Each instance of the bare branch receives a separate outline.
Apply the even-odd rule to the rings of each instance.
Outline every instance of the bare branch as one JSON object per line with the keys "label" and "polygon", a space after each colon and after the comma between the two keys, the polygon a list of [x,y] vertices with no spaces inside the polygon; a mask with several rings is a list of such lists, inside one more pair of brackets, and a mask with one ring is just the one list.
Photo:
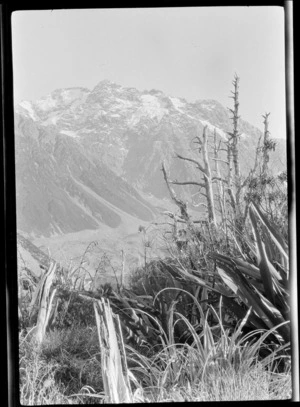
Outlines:
{"label": "bare branch", "polygon": [[182,218],[186,221],[190,228],[191,227],[192,229],[191,221],[190,223],[190,218],[187,212],[187,203],[185,203],[177,197],[174,191],[171,187],[168,179],[164,165],[164,163],[162,163],[162,169],[164,177],[166,183],[171,196],[171,197],[179,208],[181,213]]}
{"label": "bare branch", "polygon": [[195,136],[194,139],[198,140],[193,142],[196,144],[198,144],[202,145],[203,143],[199,136]]}
{"label": "bare branch", "polygon": [[[208,208],[208,205],[202,202],[201,202],[197,204],[193,204],[193,206],[197,207],[202,206],[206,206],[204,207]],[[196,223],[195,220],[194,223]]]}
{"label": "bare branch", "polygon": [[226,160],[215,158],[212,157],[211,160],[218,161],[222,162],[228,165],[229,164],[227,160]]}
{"label": "bare branch", "polygon": [[175,219],[175,217],[174,213],[173,213],[169,211],[164,211],[163,214],[168,216],[173,219],[174,217]]}
{"label": "bare branch", "polygon": [[193,181],[189,181],[181,182],[175,180],[173,181],[170,180],[169,182],[172,184],[179,185],[196,185],[204,188],[206,184],[197,182]]}
{"label": "bare branch", "polygon": [[201,172],[205,173],[205,169],[203,167],[199,162],[195,160],[190,158],[184,157],[178,154],[176,154],[177,158],[187,161],[189,161],[197,165],[197,166],[200,170]]}
{"label": "bare branch", "polygon": [[220,181],[225,183],[229,183],[228,182],[227,180],[220,177],[215,176],[213,177],[212,178],[212,182],[216,181]]}
{"label": "bare branch", "polygon": [[153,225],[157,226],[164,225],[168,225],[173,226],[173,223],[169,222],[162,222],[160,223],[153,223]]}
{"label": "bare branch", "polygon": [[165,180],[170,194],[172,199],[176,202],[175,203],[181,207],[184,203],[179,199],[177,197],[174,191],[170,186],[169,180],[168,180],[165,168],[163,162],[162,164],[162,169],[164,177]]}
{"label": "bare branch", "polygon": [[206,224],[207,222],[207,220],[205,219],[202,219],[198,220],[194,220],[193,223],[198,224],[204,224],[202,223]]}

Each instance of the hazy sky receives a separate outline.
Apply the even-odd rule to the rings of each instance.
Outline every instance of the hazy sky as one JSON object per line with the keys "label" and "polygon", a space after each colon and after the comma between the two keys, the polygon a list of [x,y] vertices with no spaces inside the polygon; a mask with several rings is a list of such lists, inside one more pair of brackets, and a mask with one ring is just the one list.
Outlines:
{"label": "hazy sky", "polygon": [[103,79],[109,79],[123,86],[134,87],[140,90],[159,89],[171,96],[182,97],[191,102],[200,99],[216,99],[226,107],[232,107],[232,101],[229,97],[235,71],[240,77],[240,113],[242,118],[263,129],[262,114],[270,111],[270,129],[272,137],[285,137],[285,104],[284,9],[277,7],[239,7],[210,7],[127,9],[111,9],[28,11],[15,12],[12,18],[14,85],[15,103],[25,100],[35,100],[59,88],[83,86],[92,89]]}

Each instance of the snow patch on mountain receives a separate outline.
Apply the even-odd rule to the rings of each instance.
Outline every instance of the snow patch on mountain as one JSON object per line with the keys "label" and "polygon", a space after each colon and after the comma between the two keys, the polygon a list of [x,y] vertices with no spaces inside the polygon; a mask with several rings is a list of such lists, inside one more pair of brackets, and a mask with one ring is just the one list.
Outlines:
{"label": "snow patch on mountain", "polygon": [[58,89],[54,91],[46,96],[41,98],[34,103],[34,107],[39,110],[46,112],[55,109],[63,108],[71,105],[76,109],[81,104],[85,102],[90,92],[88,89],[82,88],[68,88],[64,89]]}
{"label": "snow patch on mountain", "polygon": [[141,119],[142,117],[146,116],[152,119],[156,118],[159,122],[161,120],[164,115],[168,113],[168,109],[162,107],[160,102],[158,98],[152,95],[146,94],[147,95],[142,95],[141,98],[142,105],[137,109],[129,120],[129,125],[134,125],[138,123]]}
{"label": "snow patch on mountain", "polygon": [[45,126],[50,125],[57,125],[57,120],[58,122],[59,116],[57,115],[53,115],[51,116],[47,119],[42,122],[41,121],[41,125]]}
{"label": "snow patch on mountain", "polygon": [[182,112],[181,108],[185,107],[185,103],[182,102],[179,98],[171,97],[170,96],[170,100],[171,100],[174,107],[181,112]]}
{"label": "snow patch on mountain", "polygon": [[216,133],[220,135],[222,138],[227,140],[228,137],[226,133],[222,130],[216,126],[213,125],[209,122],[205,120],[200,120],[200,121],[203,125],[209,127],[207,128],[213,132],[216,131]]}
{"label": "snow patch on mountain", "polygon": [[43,98],[42,98],[35,102],[35,106],[39,109],[45,111],[50,110],[56,107],[57,103],[57,102],[52,96],[52,94],[50,94]]}
{"label": "snow patch on mountain", "polygon": [[89,129],[91,128],[82,128],[81,130],[80,128],[80,133],[84,134],[91,133],[96,133],[96,129],[95,128]]}
{"label": "snow patch on mountain", "polygon": [[125,99],[122,99],[117,97],[113,100],[115,100],[119,106],[117,107],[128,108],[132,107],[132,102],[129,101]]}
{"label": "snow patch on mountain", "polygon": [[201,102],[201,105],[204,109],[212,111],[216,108],[216,104],[211,103],[207,102]]}
{"label": "snow patch on mountain", "polygon": [[69,130],[60,130],[60,133],[68,136],[73,138],[77,138],[79,137],[75,131]]}
{"label": "snow patch on mountain", "polygon": [[27,111],[28,115],[35,121],[39,120],[39,119],[36,114],[32,106],[31,102],[27,101],[23,101],[18,105],[20,106]]}
{"label": "snow patch on mountain", "polygon": [[63,89],[60,94],[60,95],[62,99],[65,104],[69,104],[78,99],[81,99],[83,102],[89,92],[87,89],[77,88],[70,88],[68,89]]}

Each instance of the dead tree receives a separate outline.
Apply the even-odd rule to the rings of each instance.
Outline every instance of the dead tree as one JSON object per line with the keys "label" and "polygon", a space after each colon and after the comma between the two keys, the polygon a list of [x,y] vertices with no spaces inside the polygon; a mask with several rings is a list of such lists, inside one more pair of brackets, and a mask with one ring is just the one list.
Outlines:
{"label": "dead tree", "polygon": [[264,133],[263,150],[262,148],[263,154],[262,173],[262,177],[266,177],[268,169],[269,155],[271,141],[269,137],[270,133],[268,129],[269,125],[268,116],[269,118],[270,113],[265,113],[267,114],[263,115],[264,121]]}
{"label": "dead tree", "polygon": [[217,197],[219,204],[221,219],[223,226],[226,225],[226,208],[225,199],[224,182],[227,182],[221,178],[221,176],[219,166],[219,161],[222,161],[219,157],[219,152],[221,148],[221,139],[217,144],[217,139],[216,130],[214,130],[214,139],[213,150],[214,154],[213,159],[215,163],[215,168],[217,192]]}
{"label": "dead tree", "polygon": [[199,186],[205,190],[204,197],[205,195],[209,222],[216,225],[216,220],[214,200],[213,187],[213,180],[208,154],[207,131],[207,126],[205,126],[203,130],[202,140],[196,135],[196,142],[199,146],[199,153],[202,153],[203,164],[196,160],[191,158],[180,156],[182,155],[177,154],[177,158],[185,161],[192,162],[199,169],[202,174],[203,182],[189,181],[185,181],[181,182],[176,180],[170,180],[169,183],[177,185],[195,185]]}
{"label": "dead tree", "polygon": [[232,114],[233,128],[233,132],[229,132],[230,140],[230,144],[231,148],[234,167],[235,175],[235,182],[237,189],[240,185],[241,181],[240,167],[239,156],[239,147],[238,149],[239,139],[240,135],[238,129],[238,123],[240,116],[238,115],[239,103],[239,78],[236,74],[233,81],[234,91],[230,91],[234,96],[230,96],[234,101],[234,109],[229,108],[229,110]]}
{"label": "dead tree", "polygon": [[240,116],[238,112],[239,110],[239,82],[240,78],[235,74],[233,82],[234,90],[230,92],[233,94],[230,96],[234,101],[234,105],[233,109],[228,108],[232,115],[231,119],[233,122],[233,128],[232,132],[227,132],[229,137],[227,143],[227,154],[228,176],[228,192],[230,199],[231,205],[233,210],[235,222],[235,226],[240,229],[240,224],[243,217],[242,214],[242,201],[241,197],[243,188],[240,170],[239,147],[239,142],[240,134],[238,129]]}

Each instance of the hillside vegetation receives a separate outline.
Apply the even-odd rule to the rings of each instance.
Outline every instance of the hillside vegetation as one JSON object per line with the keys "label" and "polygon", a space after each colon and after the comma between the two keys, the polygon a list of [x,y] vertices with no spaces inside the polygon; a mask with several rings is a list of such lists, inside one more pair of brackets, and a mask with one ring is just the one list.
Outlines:
{"label": "hillside vegetation", "polygon": [[[269,167],[270,158],[276,146],[269,133],[269,113],[263,116],[264,131],[257,141],[253,165],[246,174],[241,172],[241,161],[239,119],[239,78],[235,76],[233,82],[233,108],[229,108],[233,125],[226,138],[217,138],[216,131],[206,126],[199,128],[193,140],[197,153],[197,158],[177,153],[175,158],[193,168],[190,177],[179,179],[170,176],[168,162],[162,162],[160,174],[178,211],[164,211],[165,220],[162,226],[162,236],[167,256],[154,260],[149,259],[147,250],[151,245],[146,227],[140,225],[139,232],[144,238],[144,262],[132,273],[129,285],[124,282],[124,260],[116,276],[116,284],[95,285],[97,270],[93,276],[85,269],[83,256],[79,266],[64,268],[52,262],[40,278],[34,277],[24,265],[19,279],[20,402],[25,405],[56,404],[86,404],[140,402],[265,400],[290,399],[292,395],[291,380],[290,317],[287,196],[287,172],[273,174]],[[180,197],[180,188],[189,185],[198,189],[199,204],[205,208],[201,219],[191,218],[186,201]],[[101,266],[103,270],[111,266],[104,257]],[[85,253],[92,249],[92,242]]]}

